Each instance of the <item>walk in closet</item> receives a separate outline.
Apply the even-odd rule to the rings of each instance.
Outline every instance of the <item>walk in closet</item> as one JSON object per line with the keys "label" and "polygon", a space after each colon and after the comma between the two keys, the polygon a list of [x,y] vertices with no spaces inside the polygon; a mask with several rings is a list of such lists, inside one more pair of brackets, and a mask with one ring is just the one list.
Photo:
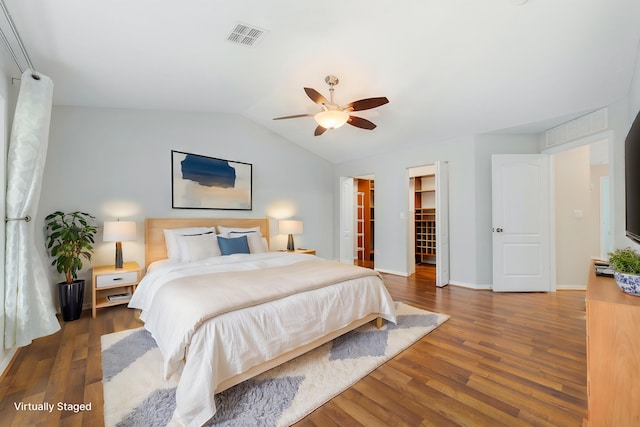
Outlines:
{"label": "walk in closet", "polygon": [[436,203],[435,192],[436,188],[435,177],[435,173],[430,175],[418,176],[411,178],[413,180],[415,223],[415,260],[416,264],[435,264],[436,260]]}

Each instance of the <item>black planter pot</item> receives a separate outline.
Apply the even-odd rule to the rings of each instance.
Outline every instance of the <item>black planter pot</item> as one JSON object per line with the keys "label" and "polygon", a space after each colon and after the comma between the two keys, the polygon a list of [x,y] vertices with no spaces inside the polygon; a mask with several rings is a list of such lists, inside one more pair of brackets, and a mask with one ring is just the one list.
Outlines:
{"label": "black planter pot", "polygon": [[79,279],[70,284],[63,282],[58,284],[60,304],[63,321],[70,321],[77,320],[81,315],[84,297],[85,280],[79,280]]}

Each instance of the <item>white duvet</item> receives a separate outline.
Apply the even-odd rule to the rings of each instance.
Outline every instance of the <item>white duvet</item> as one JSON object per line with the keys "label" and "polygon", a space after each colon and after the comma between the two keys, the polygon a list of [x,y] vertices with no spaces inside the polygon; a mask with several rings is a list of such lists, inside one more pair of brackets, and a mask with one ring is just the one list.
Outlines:
{"label": "white duvet", "polygon": [[[213,258],[191,263],[181,263],[162,261],[153,265],[140,283],[128,307],[142,309],[141,318],[156,340],[164,358],[164,375],[167,379],[183,367],[176,394],[177,407],[174,418],[182,424],[190,426],[200,426],[215,414],[214,392],[220,383],[255,366],[308,343],[371,313],[378,313],[387,320],[395,322],[394,305],[381,279],[376,275],[349,280],[232,311],[208,319],[200,312],[209,300],[238,298],[232,287],[212,281],[211,288],[202,289],[202,279],[204,274],[276,268],[303,261],[322,260],[312,255],[272,252],[252,255],[242,254]],[[193,307],[200,307],[197,313]],[[173,293],[167,292],[173,287]]]}

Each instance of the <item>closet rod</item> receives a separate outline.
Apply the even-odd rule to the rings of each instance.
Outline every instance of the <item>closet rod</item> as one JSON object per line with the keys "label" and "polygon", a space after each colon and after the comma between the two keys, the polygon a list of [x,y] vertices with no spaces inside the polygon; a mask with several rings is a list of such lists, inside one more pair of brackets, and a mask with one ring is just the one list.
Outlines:
{"label": "closet rod", "polygon": [[[28,54],[20,36],[17,30],[9,12],[4,2],[4,0],[0,0],[0,5],[6,18],[12,32],[25,59],[29,67],[32,71],[32,77],[37,80],[39,79],[37,72]],[[0,32],[4,41],[14,60],[21,73],[25,71],[20,64],[15,53],[8,40],[5,33],[0,28]]]}

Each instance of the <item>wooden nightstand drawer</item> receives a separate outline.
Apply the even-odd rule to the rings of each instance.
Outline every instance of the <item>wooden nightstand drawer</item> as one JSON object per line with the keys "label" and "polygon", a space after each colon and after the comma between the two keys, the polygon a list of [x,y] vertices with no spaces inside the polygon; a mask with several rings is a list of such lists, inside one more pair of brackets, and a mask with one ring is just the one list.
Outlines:
{"label": "wooden nightstand drawer", "polygon": [[110,286],[130,284],[131,283],[136,283],[138,280],[138,273],[134,271],[132,272],[125,272],[121,273],[111,274],[98,275],[96,278],[96,287],[99,288]]}
{"label": "wooden nightstand drawer", "polygon": [[105,266],[94,266],[92,277],[92,317],[96,317],[96,310],[99,308],[123,304],[127,304],[134,292],[141,277],[141,269],[136,262],[126,262],[120,270],[111,265]]}

